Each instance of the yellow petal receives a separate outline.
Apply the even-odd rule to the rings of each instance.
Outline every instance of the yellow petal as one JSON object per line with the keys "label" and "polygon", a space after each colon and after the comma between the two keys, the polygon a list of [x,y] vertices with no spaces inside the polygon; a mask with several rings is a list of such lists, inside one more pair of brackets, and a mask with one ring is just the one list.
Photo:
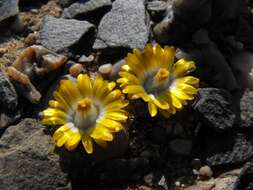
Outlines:
{"label": "yellow petal", "polygon": [[96,76],[93,83],[93,96],[96,96],[98,97],[102,94],[99,94],[100,90],[104,85],[104,83],[103,79],[100,75],[96,75]]}
{"label": "yellow petal", "polygon": [[59,103],[59,102],[54,100],[50,100],[49,102],[49,106],[53,108],[60,109],[64,111],[68,110],[67,109],[67,107],[63,104]]}
{"label": "yellow petal", "polygon": [[41,121],[43,125],[61,125],[65,124],[65,120],[61,118],[57,117],[51,117],[47,118],[42,119],[42,121]]}
{"label": "yellow petal", "polygon": [[103,101],[105,105],[112,102],[113,101],[117,101],[115,100],[121,99],[122,95],[121,91],[117,89],[112,91],[103,99]]}
{"label": "yellow petal", "polygon": [[162,109],[169,109],[170,106],[169,106],[168,102],[167,102],[161,98],[157,97],[159,98],[154,98],[153,101],[153,103],[157,106]]}
{"label": "yellow petal", "polygon": [[130,103],[126,100],[117,100],[112,102],[111,102],[106,105],[105,108],[106,111],[111,111],[120,110],[120,109],[125,107]]}
{"label": "yellow petal", "polygon": [[68,139],[68,135],[67,137],[65,134],[64,132],[62,136],[60,137],[62,138],[60,138],[56,141],[56,145],[59,147],[62,147]]}
{"label": "yellow petal", "polygon": [[156,116],[157,114],[157,109],[156,105],[150,102],[148,102],[148,109],[151,116],[152,117]]}
{"label": "yellow petal", "polygon": [[[134,75],[130,73],[121,71],[120,73],[119,71],[119,76],[123,77],[121,78],[125,78],[130,82],[132,82],[129,84],[137,84],[135,85],[140,84],[140,82],[138,78]],[[117,81],[120,82],[120,80]]]}
{"label": "yellow petal", "polygon": [[79,74],[77,78],[77,84],[80,91],[83,96],[90,96],[92,92],[92,89],[90,79],[88,75],[86,74]]}
{"label": "yellow petal", "polygon": [[178,83],[177,86],[177,88],[181,90],[185,93],[188,94],[193,95],[197,94],[198,90],[194,87],[190,85],[182,83]]}
{"label": "yellow petal", "polygon": [[62,118],[64,120],[68,118],[69,118],[67,114],[61,110],[56,109],[52,108],[48,108],[42,112],[44,117],[55,117]]}
{"label": "yellow petal", "polygon": [[186,59],[181,59],[177,61],[173,66],[173,72],[172,70],[173,74],[177,77],[180,77],[185,75],[195,70],[196,68],[196,67],[194,63],[195,62],[189,61],[184,60]]}
{"label": "yellow petal", "polygon": [[68,104],[72,106],[72,103],[82,96],[80,94],[80,92],[77,86],[77,85],[70,80],[63,80],[60,82],[60,86],[58,91],[60,94]]}
{"label": "yellow petal", "polygon": [[121,123],[117,121],[111,119],[105,118],[102,119],[96,122],[99,124],[108,129],[109,129],[114,132],[117,132],[123,129],[123,127]]}
{"label": "yellow petal", "polygon": [[145,91],[143,87],[139,85],[130,85],[126,86],[123,90],[123,93],[135,94],[140,93],[145,93]]}
{"label": "yellow petal", "polygon": [[173,64],[175,55],[175,48],[173,47],[165,46],[164,49],[164,54],[162,58],[162,62],[161,60],[163,67],[170,69],[169,70],[169,72]]}
{"label": "yellow petal", "polygon": [[195,97],[189,95],[185,93],[181,90],[179,88],[175,88],[170,90],[172,94],[176,96],[178,99],[185,100],[191,100]]}
{"label": "yellow petal", "polygon": [[95,128],[90,135],[93,139],[99,139],[105,141],[111,141],[113,140],[113,136],[110,131],[103,126],[104,125],[97,124]]}
{"label": "yellow petal", "polygon": [[67,102],[58,91],[55,91],[53,94],[54,99],[58,102],[60,102],[58,103],[69,109],[72,109],[70,103],[71,102]]}
{"label": "yellow petal", "polygon": [[88,154],[92,154],[93,152],[93,145],[91,137],[86,134],[85,133],[82,137],[82,143],[85,149]]}
{"label": "yellow petal", "polygon": [[81,139],[81,136],[79,132],[73,132],[68,140],[65,144],[65,148],[70,151],[74,150],[78,145]]}
{"label": "yellow petal", "polygon": [[108,119],[119,121],[126,121],[128,117],[126,112],[122,111],[117,111],[119,112],[109,112],[105,113],[105,116],[104,117]]}
{"label": "yellow petal", "polygon": [[64,124],[64,125],[60,127],[54,132],[53,137],[54,141],[56,141],[61,137],[63,136],[66,131],[70,130],[70,128],[68,124]]}
{"label": "yellow petal", "polygon": [[171,93],[171,97],[172,103],[175,108],[181,109],[182,108],[182,104],[181,103],[179,99],[178,101],[178,98],[174,95],[172,94],[174,93]]}

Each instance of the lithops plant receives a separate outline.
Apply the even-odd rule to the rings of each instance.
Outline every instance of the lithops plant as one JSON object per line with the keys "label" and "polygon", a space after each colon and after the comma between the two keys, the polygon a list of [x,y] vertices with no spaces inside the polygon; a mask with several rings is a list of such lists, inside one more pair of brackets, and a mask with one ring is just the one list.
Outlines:
{"label": "lithops plant", "polygon": [[19,92],[25,96],[28,100],[34,103],[39,102],[41,95],[34,85],[34,81],[40,77],[46,76],[50,72],[57,70],[65,63],[67,59],[65,56],[57,54],[41,46],[34,45],[25,49],[24,49],[14,63],[6,69],[6,73],[13,82]]}
{"label": "lithops plant", "polygon": [[[106,149],[115,138],[114,138],[118,133],[122,133],[125,137],[125,141],[127,141],[127,134],[125,130],[124,125],[128,117],[128,114],[125,109],[128,103],[119,89],[115,89],[116,83],[104,80],[100,75],[96,75],[94,81],[86,74],[79,74],[75,83],[71,80],[62,80],[60,83],[59,89],[53,93],[53,100],[49,100],[49,108],[46,109],[41,113],[42,117],[42,124],[46,125],[55,126],[57,128],[53,135],[56,146],[61,147],[65,147],[67,150],[71,151],[75,150],[80,143],[81,143],[86,153],[91,154],[96,153],[95,145],[98,145]],[[121,152],[126,147],[122,146],[116,151]],[[123,142],[115,142],[119,144]]]}
{"label": "lithops plant", "polygon": [[122,71],[118,74],[122,77],[117,80],[120,85],[124,93],[128,94],[130,99],[138,99],[140,98],[147,103],[149,112],[152,117],[156,116],[159,110],[161,114],[167,117],[179,110],[183,108],[183,106],[187,104],[187,100],[193,100],[197,92],[199,80],[192,76],[185,76],[196,69],[194,62],[183,59],[175,61],[175,51],[173,47],[165,46],[163,50],[159,45],[155,45],[147,44],[143,52],[138,49],[134,49],[132,53],[128,53],[125,63],[122,67]]}

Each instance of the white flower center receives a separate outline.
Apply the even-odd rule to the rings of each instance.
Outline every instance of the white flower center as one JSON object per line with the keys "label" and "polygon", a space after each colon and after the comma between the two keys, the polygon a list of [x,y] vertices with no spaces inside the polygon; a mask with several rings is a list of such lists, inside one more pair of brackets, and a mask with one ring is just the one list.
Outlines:
{"label": "white flower center", "polygon": [[77,104],[76,109],[74,115],[74,123],[76,127],[82,131],[86,131],[92,128],[95,124],[99,114],[99,110],[97,106],[93,104],[92,100],[88,98],[83,98],[85,99],[81,99]]}
{"label": "white flower center", "polygon": [[169,70],[165,68],[160,68],[149,72],[144,78],[143,82],[143,86],[147,93],[155,96],[163,92],[169,88],[171,84],[171,78]]}

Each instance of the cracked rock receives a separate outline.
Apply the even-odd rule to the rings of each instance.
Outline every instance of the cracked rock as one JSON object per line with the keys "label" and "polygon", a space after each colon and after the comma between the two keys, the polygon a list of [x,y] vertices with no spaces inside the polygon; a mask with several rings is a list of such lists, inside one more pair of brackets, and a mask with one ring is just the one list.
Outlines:
{"label": "cracked rock", "polygon": [[149,26],[147,23],[148,18],[146,13],[144,4],[144,0],[115,0],[112,6],[112,10],[103,17],[99,25],[97,38],[94,44],[93,48],[97,50],[101,49],[103,50],[107,48],[124,48],[128,49],[137,48],[143,49],[145,45],[148,41],[149,35]]}
{"label": "cracked rock", "polygon": [[38,39],[38,43],[42,44],[45,47],[52,50],[59,51],[70,48],[76,44],[88,34],[88,32],[93,31],[94,29],[94,25],[86,21],[80,21],[71,19],[55,18],[51,16],[45,16],[43,20],[42,29],[40,32]]}
{"label": "cracked rock", "polygon": [[64,9],[62,18],[74,18],[84,20],[84,19],[92,22],[92,19],[94,19],[101,20],[97,18],[100,17],[100,18],[108,11],[109,11],[112,6],[111,0],[88,0],[90,1],[84,0],[86,1],[82,0],[72,4],[67,8]]}
{"label": "cracked rock", "polygon": [[8,190],[29,189],[59,189],[67,186],[68,181],[67,178],[67,174],[63,172],[59,162],[59,156],[54,153],[54,146],[50,136],[45,134],[43,131],[44,129],[36,120],[32,119],[25,119],[15,126],[11,126],[5,131],[0,140],[0,189]]}
{"label": "cracked rock", "polygon": [[11,17],[16,16],[19,12],[18,2],[20,1],[16,0],[1,0],[0,3],[0,22],[1,22]]}
{"label": "cracked rock", "polygon": [[[234,132],[229,132],[221,134],[217,133],[213,133],[209,131],[205,139],[206,143],[205,150],[207,150],[206,155],[206,161],[209,166],[215,166],[226,165],[237,164],[242,163],[247,161],[253,157],[253,136],[249,134],[238,133]],[[226,139],[225,141],[223,140]]]}
{"label": "cracked rock", "polygon": [[236,115],[233,113],[228,94],[224,91],[214,88],[201,88],[203,89],[199,89],[199,94],[200,98],[199,100],[194,107],[197,112],[201,117],[204,123],[208,126],[215,129],[216,130],[224,130],[231,129],[234,125],[236,119]]}

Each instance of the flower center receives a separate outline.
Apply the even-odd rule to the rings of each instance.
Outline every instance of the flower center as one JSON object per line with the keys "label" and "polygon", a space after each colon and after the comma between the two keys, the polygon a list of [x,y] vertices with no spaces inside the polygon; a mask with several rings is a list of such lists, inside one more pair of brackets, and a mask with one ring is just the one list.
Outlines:
{"label": "flower center", "polygon": [[165,68],[161,68],[158,70],[154,71],[148,75],[147,76],[144,81],[143,86],[144,84],[144,88],[148,94],[151,94],[156,95],[162,92],[168,88],[170,84],[170,72]]}
{"label": "flower center", "polygon": [[77,105],[74,116],[74,120],[75,126],[77,126],[80,130],[85,131],[89,130],[91,128],[95,125],[97,117],[98,117],[98,112],[99,112],[97,108],[93,103],[91,99],[87,98],[84,98],[77,103]]}
{"label": "flower center", "polygon": [[165,68],[160,68],[157,72],[154,77],[154,82],[157,83],[157,84],[166,82],[167,78],[168,80],[169,75],[169,71]]}

